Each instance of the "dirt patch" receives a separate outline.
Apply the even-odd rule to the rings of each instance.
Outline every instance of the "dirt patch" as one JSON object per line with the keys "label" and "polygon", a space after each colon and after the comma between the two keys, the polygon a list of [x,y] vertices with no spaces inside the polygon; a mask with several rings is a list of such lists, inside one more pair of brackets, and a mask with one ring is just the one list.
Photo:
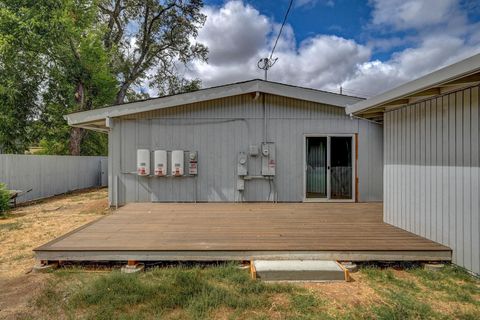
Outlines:
{"label": "dirt patch", "polygon": [[31,300],[40,290],[41,286],[48,275],[28,274],[35,262],[33,249],[51,240],[100,217],[110,212],[107,196],[107,189],[94,189],[51,198],[23,205],[10,211],[7,217],[0,219],[0,289],[0,318],[15,318],[29,311],[28,306]]}
{"label": "dirt patch", "polygon": [[0,300],[0,319],[15,319],[30,316],[35,312],[35,307],[33,304],[32,299],[43,291],[47,278],[52,275],[47,274],[30,274],[26,275],[16,276],[10,279],[5,279],[7,278],[0,279]]}
{"label": "dirt patch", "polygon": [[342,310],[346,308],[371,305],[382,301],[380,297],[373,288],[370,287],[365,276],[358,272],[351,274],[353,280],[349,282],[310,283],[306,283],[302,285],[322,299],[331,307],[338,310]]}

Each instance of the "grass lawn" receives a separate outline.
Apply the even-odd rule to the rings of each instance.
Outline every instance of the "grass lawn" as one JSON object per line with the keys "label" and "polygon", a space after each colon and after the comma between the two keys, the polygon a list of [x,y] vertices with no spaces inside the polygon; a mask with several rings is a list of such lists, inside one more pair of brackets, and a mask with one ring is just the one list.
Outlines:
{"label": "grass lawn", "polygon": [[[364,267],[353,277],[372,289],[370,299],[360,300],[356,303],[349,303],[349,299],[335,299],[328,293],[330,284],[305,284],[267,283],[251,280],[247,270],[242,270],[233,264],[205,267],[175,267],[153,268],[138,274],[123,274],[117,271],[105,272],[86,272],[79,269],[56,270],[42,293],[34,303],[36,311],[32,318],[48,318],[127,319],[334,319],[480,319],[480,281],[455,267],[449,266],[438,272],[426,271],[420,268],[411,268],[400,271],[389,268]],[[344,282],[334,286],[347,286]],[[328,289],[324,293],[322,287]]]}
{"label": "grass lawn", "polygon": [[63,268],[47,274],[36,274],[29,272],[34,263],[32,249],[90,221],[109,213],[106,189],[84,191],[52,198],[16,208],[0,218],[0,319],[233,319],[456,319],[480,319],[480,280],[469,275],[460,269],[449,266],[439,272],[426,271],[420,268],[378,268],[365,266],[358,272],[353,274],[353,282],[319,283],[271,284],[251,280],[247,270],[239,269],[237,264],[198,266],[191,265],[150,268],[144,273],[126,275],[116,271],[87,271],[83,269]]}

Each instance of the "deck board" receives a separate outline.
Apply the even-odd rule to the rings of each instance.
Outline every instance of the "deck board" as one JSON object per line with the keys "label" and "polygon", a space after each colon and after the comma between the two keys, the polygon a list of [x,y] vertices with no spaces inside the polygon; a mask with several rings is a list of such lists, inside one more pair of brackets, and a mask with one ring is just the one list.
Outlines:
{"label": "deck board", "polygon": [[130,203],[111,214],[44,245],[36,249],[36,253],[59,252],[68,256],[69,251],[85,251],[132,252],[137,251],[160,252],[216,251],[220,252],[239,251],[245,252],[252,251],[312,252],[355,251],[407,252],[409,251],[450,252],[449,248],[382,222],[382,203],[312,203],[290,204],[248,203],[244,204],[228,203],[208,203],[190,204],[168,203]]}

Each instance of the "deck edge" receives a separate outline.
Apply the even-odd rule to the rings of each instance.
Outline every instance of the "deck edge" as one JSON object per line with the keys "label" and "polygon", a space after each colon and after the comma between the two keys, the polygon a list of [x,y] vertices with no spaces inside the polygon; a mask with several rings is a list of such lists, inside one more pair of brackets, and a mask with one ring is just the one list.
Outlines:
{"label": "deck edge", "polygon": [[269,259],[288,260],[292,259],[309,260],[327,260],[350,261],[452,261],[452,254],[451,250],[437,251],[354,251],[87,251],[83,250],[75,251],[49,251],[35,250],[36,259],[43,260],[82,261],[124,261],[128,260],[147,261],[224,261],[235,260],[248,261],[254,259]]}

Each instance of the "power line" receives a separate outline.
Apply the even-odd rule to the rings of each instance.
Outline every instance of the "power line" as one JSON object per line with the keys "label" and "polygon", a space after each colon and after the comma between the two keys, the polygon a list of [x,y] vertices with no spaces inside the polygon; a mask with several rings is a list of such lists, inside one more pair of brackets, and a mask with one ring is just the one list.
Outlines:
{"label": "power line", "polygon": [[265,80],[267,80],[267,76],[268,70],[269,69],[275,64],[278,59],[278,58],[273,59],[273,55],[284,27],[286,23],[288,15],[290,11],[293,4],[293,0],[290,0],[290,2],[288,8],[286,12],[280,29],[269,57],[264,58],[260,59],[257,63],[257,67],[265,71]]}
{"label": "power line", "polygon": [[290,0],[290,2],[283,21],[274,45],[271,52],[270,57],[269,59],[271,60],[273,56],[275,50],[279,39],[283,30],[284,27],[289,13],[291,9],[293,2],[293,0]]}

